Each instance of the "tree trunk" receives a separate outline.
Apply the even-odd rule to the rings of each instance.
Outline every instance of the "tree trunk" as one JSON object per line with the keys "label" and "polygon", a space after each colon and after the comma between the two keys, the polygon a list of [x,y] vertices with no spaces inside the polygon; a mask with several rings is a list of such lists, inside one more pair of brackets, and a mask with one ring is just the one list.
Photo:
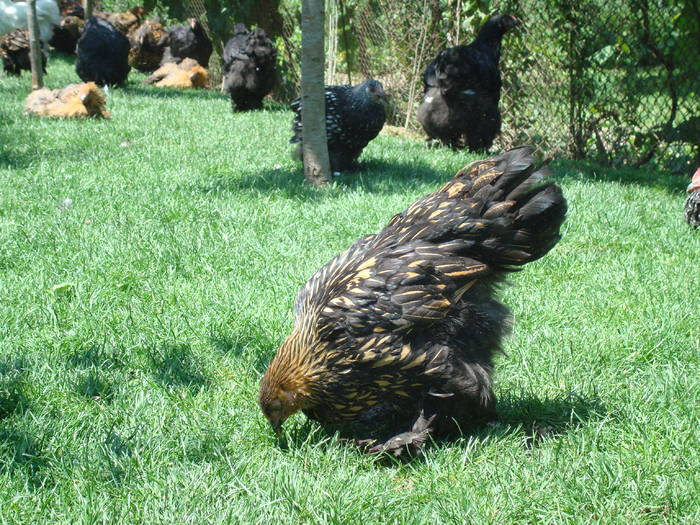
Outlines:
{"label": "tree trunk", "polygon": [[302,59],[301,70],[302,132],[304,172],[307,181],[316,185],[328,183],[330,172],[330,166],[327,145],[325,117],[324,64],[324,0],[302,0]]}
{"label": "tree trunk", "polygon": [[87,20],[91,17],[93,16],[93,12],[94,0],[83,0],[84,15],[84,19]]}
{"label": "tree trunk", "polygon": [[29,0],[27,3],[27,21],[30,49],[30,61],[32,77],[32,89],[36,90],[43,87],[43,67],[41,43],[39,36],[39,30],[36,15],[36,0]]}

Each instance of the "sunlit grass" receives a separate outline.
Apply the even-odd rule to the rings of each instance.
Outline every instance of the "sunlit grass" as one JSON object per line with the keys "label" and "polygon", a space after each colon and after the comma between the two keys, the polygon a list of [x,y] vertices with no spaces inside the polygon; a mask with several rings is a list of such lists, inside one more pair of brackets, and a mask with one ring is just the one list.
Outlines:
{"label": "sunlit grass", "polygon": [[[296,292],[313,271],[361,235],[374,232],[417,197],[431,191],[475,157],[384,136],[372,142],[363,155],[364,170],[323,190],[307,187],[288,153],[291,113],[282,110],[232,115],[229,100],[216,92],[167,92],[139,86],[140,75],[132,75],[128,88],[110,90],[111,121],[51,121],[21,116],[30,79],[0,78],[0,512],[3,523],[559,523],[563,522],[688,523],[700,520],[700,392],[698,326],[700,236],[682,223],[683,181],[665,174],[607,170],[565,162],[555,168],[571,207],[562,242],[552,253],[514,277],[502,294],[518,320],[496,369],[500,422],[455,441],[432,445],[423,459],[400,465],[379,464],[299,416],[288,424],[290,447],[280,449],[256,406],[257,384],[266,364],[291,327],[291,306]],[[78,80],[68,59],[53,59],[49,66],[48,87],[56,88]]]}

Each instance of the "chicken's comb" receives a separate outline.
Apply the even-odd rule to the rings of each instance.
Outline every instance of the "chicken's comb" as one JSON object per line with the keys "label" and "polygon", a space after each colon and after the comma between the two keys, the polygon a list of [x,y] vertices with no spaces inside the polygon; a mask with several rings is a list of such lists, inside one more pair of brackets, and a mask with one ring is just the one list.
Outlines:
{"label": "chicken's comb", "polygon": [[700,190],[700,168],[698,168],[694,174],[690,183],[687,189],[688,192],[691,192]]}

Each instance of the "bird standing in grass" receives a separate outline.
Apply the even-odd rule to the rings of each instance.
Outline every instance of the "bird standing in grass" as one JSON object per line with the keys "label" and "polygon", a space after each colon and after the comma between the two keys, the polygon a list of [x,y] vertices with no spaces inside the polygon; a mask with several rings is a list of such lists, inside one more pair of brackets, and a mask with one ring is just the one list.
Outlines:
{"label": "bird standing in grass", "polygon": [[[336,173],[356,168],[356,162],[364,147],[379,134],[386,120],[386,95],[380,82],[376,80],[370,79],[358,85],[325,86],[326,122],[326,130],[329,158],[332,171]],[[297,145],[294,151],[294,158],[302,160],[302,109],[301,97],[290,103],[295,115],[292,126],[294,134],[290,142]]]}
{"label": "bird standing in grass", "polygon": [[129,35],[130,49],[128,56],[129,64],[136,69],[142,72],[152,72],[159,68],[165,49],[169,42],[169,34],[158,19],[149,19]]}
{"label": "bird standing in grass", "polygon": [[76,48],[77,59],[75,65],[78,76],[85,82],[93,81],[99,85],[125,84],[130,68],[128,61],[128,55],[130,47],[128,39],[107,21],[96,17],[91,17],[86,23]]}
{"label": "bird standing in grass", "polygon": [[501,127],[501,117],[499,107],[501,85],[500,62],[501,41],[504,34],[521,22],[510,14],[500,14],[491,17],[480,30],[475,40],[470,45],[450,47],[444,50],[429,64],[424,73],[424,100],[419,108],[417,117],[429,137],[454,148],[462,148],[466,144],[471,151],[480,151],[490,148]]}
{"label": "bird standing in grass", "polygon": [[[0,58],[2,61],[4,71],[10,75],[19,76],[22,70],[31,71],[29,35],[27,29],[17,29],[9,33],[0,37]],[[42,69],[46,74],[46,55],[42,52]]]}
{"label": "bird standing in grass", "polygon": [[493,358],[510,326],[510,311],[495,298],[496,286],[510,272],[545,255],[557,243],[567,207],[559,187],[545,179],[549,171],[532,157],[532,150],[526,146],[468,166],[440,189],[424,197],[393,218],[378,234],[363,237],[315,273],[301,290],[295,302],[295,327],[271,362],[260,384],[259,405],[276,432],[290,415],[301,410],[309,417],[322,422],[364,421],[377,424],[390,414],[400,425],[370,444],[369,452],[418,453],[430,432],[445,433],[494,416],[495,401],[491,378]]}
{"label": "bird standing in grass", "polygon": [[700,167],[694,174],[690,183],[687,189],[688,195],[685,205],[685,217],[687,222],[694,228],[700,227]]}
{"label": "bird standing in grass", "polygon": [[203,68],[208,69],[210,57],[213,51],[213,46],[202,24],[196,18],[191,18],[189,22],[189,27],[181,26],[175,26],[170,29],[169,34],[169,42],[164,51],[163,57],[161,61],[161,65],[170,62],[179,62],[187,58],[195,59]]}
{"label": "bird standing in grass", "polygon": [[273,88],[276,76],[276,50],[273,43],[267,36],[264,30],[258,28],[250,32],[243,24],[236,24],[233,37],[229,39],[225,46],[223,56],[224,90],[230,94],[233,109],[242,111],[262,108],[262,100]]}

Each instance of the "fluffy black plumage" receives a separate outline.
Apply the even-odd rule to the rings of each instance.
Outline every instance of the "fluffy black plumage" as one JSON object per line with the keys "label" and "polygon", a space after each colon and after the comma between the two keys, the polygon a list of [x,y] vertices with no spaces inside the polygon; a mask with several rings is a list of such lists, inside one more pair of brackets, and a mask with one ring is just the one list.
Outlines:
{"label": "fluffy black plumage", "polygon": [[363,237],[316,272],[299,293],[295,305],[295,328],[274,357],[261,383],[259,403],[265,415],[277,431],[291,413],[301,410],[308,416],[321,422],[366,421],[378,428],[387,416],[396,416],[405,431],[373,444],[369,451],[400,453],[406,448],[418,452],[429,432],[448,432],[494,415],[495,403],[491,381],[494,356],[510,326],[510,312],[497,299],[495,290],[506,274],[547,254],[558,242],[567,207],[559,187],[547,180],[548,170],[536,161],[529,146],[469,165],[438,190],[416,201],[375,235]]}
{"label": "fluffy black plumage", "polygon": [[[327,141],[331,167],[334,172],[341,172],[355,168],[357,159],[366,145],[379,134],[386,120],[385,92],[381,83],[371,78],[358,85],[325,86],[326,122]],[[301,114],[302,110],[301,97],[292,102],[291,107],[295,114],[292,126],[294,134],[290,142],[298,145],[295,150],[295,157],[302,160],[302,125]]]}
{"label": "fluffy black plumage", "polygon": [[230,94],[233,110],[252,110],[262,108],[262,99],[271,91],[274,86],[276,75],[276,50],[273,43],[267,36],[264,30],[258,28],[250,32],[243,24],[236,24],[233,37],[229,39],[225,46],[223,56],[224,90]]}
{"label": "fluffy black plumage", "polygon": [[111,24],[105,20],[92,16],[86,23],[76,47],[77,60],[75,66],[78,76],[85,82],[93,81],[99,85],[120,85],[125,83],[130,69],[128,62],[128,55],[130,47],[128,39]]}
{"label": "fluffy black plumage", "polygon": [[[30,48],[28,31],[25,29],[17,29],[0,37],[0,58],[3,64],[3,70],[8,74],[14,76],[19,76],[22,70],[31,71]],[[42,51],[42,69],[46,74],[46,56]]]}
{"label": "fluffy black plumage", "polygon": [[193,17],[189,22],[189,27],[181,26],[175,26],[169,30],[169,45],[165,48],[161,64],[162,65],[169,62],[179,62],[186,58],[196,59],[201,67],[208,68],[209,60],[213,50],[212,43],[200,22]]}
{"label": "fluffy black plumage", "polygon": [[513,15],[501,14],[490,18],[480,30],[475,40],[470,45],[453,47],[444,50],[429,64],[424,73],[424,100],[418,112],[418,119],[429,137],[455,148],[463,147],[466,137],[466,145],[472,151],[488,150],[500,130],[501,118],[498,106],[500,98],[501,78],[499,66],[502,36],[519,22]]}

